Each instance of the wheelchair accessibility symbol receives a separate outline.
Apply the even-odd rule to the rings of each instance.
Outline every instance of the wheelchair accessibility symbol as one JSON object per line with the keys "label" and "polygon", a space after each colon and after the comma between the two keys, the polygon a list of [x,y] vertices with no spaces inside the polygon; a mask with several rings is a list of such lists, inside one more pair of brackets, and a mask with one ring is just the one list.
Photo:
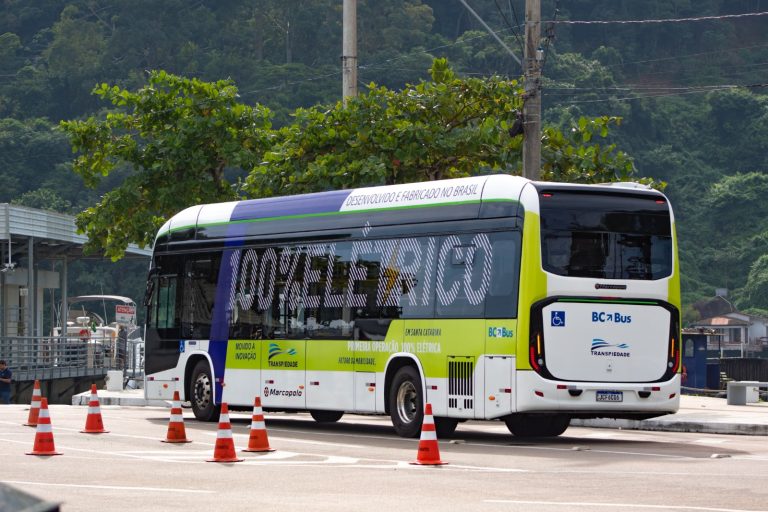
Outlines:
{"label": "wheelchair accessibility symbol", "polygon": [[551,326],[556,327],[565,327],[565,311],[551,311]]}

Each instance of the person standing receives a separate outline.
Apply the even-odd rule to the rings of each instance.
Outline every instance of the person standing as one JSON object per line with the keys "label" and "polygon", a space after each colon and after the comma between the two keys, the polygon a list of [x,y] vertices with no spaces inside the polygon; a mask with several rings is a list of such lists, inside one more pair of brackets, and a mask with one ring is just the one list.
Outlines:
{"label": "person standing", "polygon": [[7,366],[5,360],[0,360],[0,404],[10,404],[11,390],[12,374],[11,370]]}

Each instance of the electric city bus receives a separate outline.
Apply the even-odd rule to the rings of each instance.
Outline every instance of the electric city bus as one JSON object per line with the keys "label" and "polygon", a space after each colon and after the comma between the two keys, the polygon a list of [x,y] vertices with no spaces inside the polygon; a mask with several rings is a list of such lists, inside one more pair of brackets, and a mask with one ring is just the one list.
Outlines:
{"label": "electric city bus", "polygon": [[572,418],[650,418],[678,411],[680,387],[680,302],[677,248],[672,210],[664,194],[635,183],[584,185],[532,181],[511,175],[493,175],[194,206],[174,215],[157,233],[146,292],[145,392],[148,399],[170,399],[177,390],[200,421],[217,420],[222,402],[247,411],[259,396],[265,411],[308,411],[317,422],[337,422],[344,413],[389,415],[397,435],[418,437],[426,403],[431,403],[439,436],[451,435],[460,421],[501,419],[515,436],[557,436],[564,432]]}

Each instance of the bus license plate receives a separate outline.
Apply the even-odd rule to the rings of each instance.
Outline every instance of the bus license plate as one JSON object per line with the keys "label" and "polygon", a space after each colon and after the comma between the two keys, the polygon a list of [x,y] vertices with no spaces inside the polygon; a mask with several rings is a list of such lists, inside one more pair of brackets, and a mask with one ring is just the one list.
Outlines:
{"label": "bus license plate", "polygon": [[597,391],[596,396],[596,402],[623,402],[623,391]]}

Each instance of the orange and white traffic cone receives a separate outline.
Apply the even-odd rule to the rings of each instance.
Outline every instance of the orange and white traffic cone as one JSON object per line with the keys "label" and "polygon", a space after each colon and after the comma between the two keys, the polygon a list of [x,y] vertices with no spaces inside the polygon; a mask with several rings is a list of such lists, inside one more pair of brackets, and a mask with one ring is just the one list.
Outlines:
{"label": "orange and white traffic cone", "polygon": [[96,384],[92,384],[91,389],[91,394],[88,409],[88,413],[84,429],[79,432],[84,433],[107,433],[108,431],[104,429],[104,427],[100,409],[100,405],[98,397]]}
{"label": "orange and white traffic cone", "polygon": [[270,452],[275,450],[270,447],[263,414],[260,397],[255,397],[248,447],[241,451],[248,452]]}
{"label": "orange and white traffic cone", "polygon": [[188,443],[193,441],[187,439],[185,429],[181,405],[180,396],[178,391],[174,391],[173,401],[166,439],[161,441],[168,443]]}
{"label": "orange and white traffic cone", "polygon": [[35,380],[31,400],[29,412],[28,419],[26,423],[23,424],[26,426],[37,426],[39,417],[41,398],[41,391],[40,384],[39,380]]}
{"label": "orange and white traffic cone", "polygon": [[418,450],[417,460],[409,463],[419,465],[442,465],[448,463],[440,460],[439,450],[436,430],[432,413],[432,406],[428,402],[425,406],[425,410]]}
{"label": "orange and white traffic cone", "polygon": [[27,451],[27,455],[49,456],[54,455],[61,455],[61,453],[56,451],[54,441],[51,423],[48,408],[47,398],[42,397],[41,402],[33,449],[32,453]]}
{"label": "orange and white traffic cone", "polygon": [[244,460],[236,455],[231,427],[228,411],[227,403],[222,403],[219,423],[213,458],[206,461],[211,462],[240,462]]}

